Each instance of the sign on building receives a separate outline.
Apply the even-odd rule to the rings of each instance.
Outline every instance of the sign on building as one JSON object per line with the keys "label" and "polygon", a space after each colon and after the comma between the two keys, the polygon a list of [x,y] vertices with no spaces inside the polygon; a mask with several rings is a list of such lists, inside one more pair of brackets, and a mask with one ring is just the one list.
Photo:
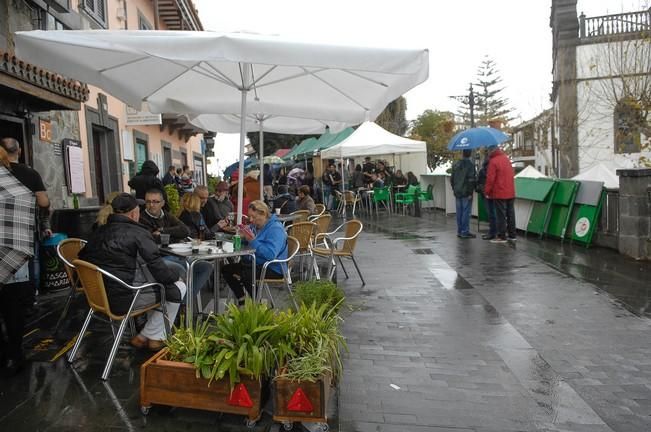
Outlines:
{"label": "sign on building", "polygon": [[162,124],[162,114],[155,114],[145,111],[138,111],[132,107],[126,106],[126,126],[149,125],[158,125]]}

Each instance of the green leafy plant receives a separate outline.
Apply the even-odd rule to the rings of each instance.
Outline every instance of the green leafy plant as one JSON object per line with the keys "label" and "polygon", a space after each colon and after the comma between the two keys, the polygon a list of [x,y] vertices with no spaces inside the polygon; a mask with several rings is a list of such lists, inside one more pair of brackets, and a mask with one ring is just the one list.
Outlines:
{"label": "green leafy plant", "polygon": [[177,215],[179,214],[181,208],[180,205],[180,198],[179,193],[175,185],[169,184],[164,187],[167,197],[167,203],[172,214]]}
{"label": "green leafy plant", "polygon": [[302,304],[309,305],[313,304],[320,305],[325,304],[335,308],[335,313],[339,311],[345,297],[343,290],[330,280],[309,280],[296,283],[294,289],[294,296],[298,304]]}
{"label": "green leafy plant", "polygon": [[280,314],[278,318],[282,326],[288,328],[285,338],[287,344],[291,349],[282,357],[278,355],[279,364],[283,366],[279,375],[293,380],[300,380],[315,381],[326,372],[332,374],[333,381],[336,381],[342,370],[341,349],[347,349],[345,339],[341,333],[339,327],[342,320],[336,312],[343,300],[332,306],[326,303],[318,305],[314,302],[308,305],[302,304],[296,313],[289,311]]}

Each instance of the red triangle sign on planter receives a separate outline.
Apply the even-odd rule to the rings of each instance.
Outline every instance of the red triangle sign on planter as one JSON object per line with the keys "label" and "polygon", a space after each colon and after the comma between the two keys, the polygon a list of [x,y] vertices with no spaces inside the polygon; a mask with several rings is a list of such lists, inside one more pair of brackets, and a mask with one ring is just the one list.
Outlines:
{"label": "red triangle sign on planter", "polygon": [[231,393],[228,403],[230,405],[243,407],[250,408],[254,405],[247,390],[243,383],[238,383]]}
{"label": "red triangle sign on planter", "polygon": [[288,411],[303,412],[311,412],[314,410],[312,404],[300,387],[298,388],[293,395],[288,403],[287,407]]}

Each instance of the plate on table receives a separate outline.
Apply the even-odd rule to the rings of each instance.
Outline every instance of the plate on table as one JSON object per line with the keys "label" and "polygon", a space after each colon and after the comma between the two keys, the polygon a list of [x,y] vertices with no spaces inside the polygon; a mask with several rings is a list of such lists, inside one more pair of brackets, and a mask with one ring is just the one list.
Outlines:
{"label": "plate on table", "polygon": [[174,243],[167,246],[174,251],[178,251],[182,252],[187,251],[191,251],[193,246],[189,243]]}

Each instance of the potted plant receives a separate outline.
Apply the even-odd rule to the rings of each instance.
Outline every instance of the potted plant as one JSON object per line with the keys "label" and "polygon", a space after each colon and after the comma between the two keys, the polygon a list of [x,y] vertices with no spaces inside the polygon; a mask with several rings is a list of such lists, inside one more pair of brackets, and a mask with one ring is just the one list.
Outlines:
{"label": "potted plant", "polygon": [[278,357],[281,365],[273,381],[274,409],[273,419],[283,423],[287,430],[296,421],[305,421],[322,423],[322,428],[327,431],[327,406],[330,396],[331,386],[336,383],[342,369],[340,350],[346,347],[345,340],[340,331],[339,326],[341,319],[336,312],[343,299],[333,306],[327,303],[317,305],[315,301],[308,305],[303,303],[296,313],[286,312],[279,315],[279,319],[287,329],[285,337],[287,347],[285,357]]}
{"label": "potted plant", "polygon": [[343,304],[345,297],[343,290],[330,280],[323,279],[321,280],[310,280],[297,282],[294,286],[293,293],[294,297],[299,305],[301,304],[310,305],[314,303],[318,305],[327,304],[334,308],[337,313]]}
{"label": "potted plant", "polygon": [[230,304],[225,314],[211,317],[192,328],[179,328],[167,341],[167,347],[141,366],[141,385],[140,404],[142,412],[146,414],[152,404],[158,404],[247,415],[249,427],[254,425],[261,415],[262,383],[274,367],[276,351],[284,357],[293,353],[283,351],[282,341],[285,337],[286,328],[277,323],[276,314],[265,305],[248,300],[242,309]]}

